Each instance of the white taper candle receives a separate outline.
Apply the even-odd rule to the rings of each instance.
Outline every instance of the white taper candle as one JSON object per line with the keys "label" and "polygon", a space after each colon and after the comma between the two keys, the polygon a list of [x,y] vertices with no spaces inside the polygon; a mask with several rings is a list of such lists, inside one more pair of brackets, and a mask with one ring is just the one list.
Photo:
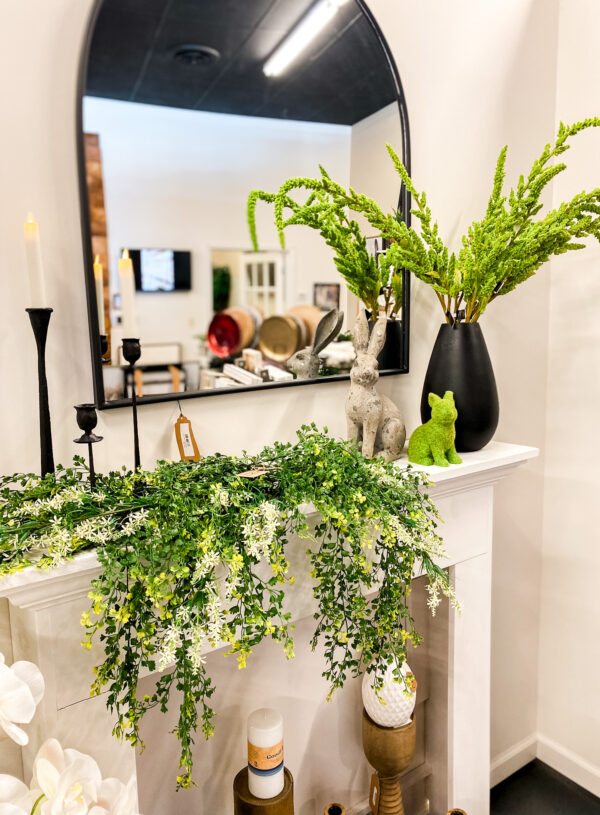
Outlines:
{"label": "white taper candle", "polygon": [[127,249],[124,249],[119,264],[119,274],[122,312],[122,330],[124,338],[139,338],[139,334],[135,304],[135,281],[132,261],[130,257]]}
{"label": "white taper candle", "polygon": [[47,308],[47,304],[44,274],[41,253],[39,226],[30,212],[24,226],[26,257],[30,286],[30,297],[29,302],[31,308]]}
{"label": "white taper candle", "polygon": [[96,295],[99,332],[102,336],[106,333],[105,326],[104,292],[103,270],[103,266],[98,255],[96,255],[93,268],[94,268],[95,291]]}

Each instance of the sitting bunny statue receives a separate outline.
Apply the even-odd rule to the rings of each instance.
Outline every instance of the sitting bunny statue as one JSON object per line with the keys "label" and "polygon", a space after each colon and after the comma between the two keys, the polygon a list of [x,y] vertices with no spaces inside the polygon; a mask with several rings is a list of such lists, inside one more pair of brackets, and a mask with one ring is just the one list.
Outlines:
{"label": "sitting bunny statue", "polygon": [[320,363],[319,353],[334,340],[341,329],[344,317],[344,313],[333,308],[322,317],[316,329],[313,344],[298,351],[291,357],[287,364],[288,369],[296,374],[297,379],[302,380],[315,378],[319,375]]}
{"label": "sitting bunny statue", "polygon": [[362,443],[362,452],[365,457],[382,456],[389,462],[399,458],[404,446],[406,435],[405,426],[399,409],[387,396],[379,394],[374,388],[379,378],[377,356],[384,345],[387,322],[386,315],[380,316],[375,325],[369,340],[369,329],[365,312],[361,311],[356,323],[353,341],[357,356],[350,373],[351,385],[346,402],[348,437]]}
{"label": "sitting bunny statue", "polygon": [[438,466],[446,467],[450,464],[459,464],[463,461],[458,455],[455,448],[455,422],[458,414],[455,405],[453,391],[446,391],[443,398],[433,393],[429,394],[428,401],[431,408],[431,419],[415,429],[410,438],[408,448],[408,458],[410,462],[427,466],[434,464]]}

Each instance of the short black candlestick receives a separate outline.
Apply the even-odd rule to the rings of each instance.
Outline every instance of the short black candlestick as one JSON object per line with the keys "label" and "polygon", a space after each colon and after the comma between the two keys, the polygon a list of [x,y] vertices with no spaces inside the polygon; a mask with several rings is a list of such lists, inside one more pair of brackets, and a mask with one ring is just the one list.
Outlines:
{"label": "short black candlestick", "polygon": [[136,471],[140,466],[140,456],[138,426],[137,411],[137,398],[135,385],[135,381],[133,377],[133,371],[135,363],[141,357],[141,350],[139,338],[123,338],[122,342],[123,354],[124,358],[129,363],[132,383],[132,399],[133,421],[134,443],[134,462]]}
{"label": "short black candlestick", "polygon": [[53,308],[27,308],[37,347],[38,372],[39,410],[41,468],[42,477],[55,471],[54,463],[50,412],[49,406],[45,359],[45,351],[48,328]]}
{"label": "short black candlestick", "polygon": [[90,484],[91,489],[94,490],[96,483],[96,476],[94,467],[93,452],[92,445],[103,439],[92,432],[97,424],[97,416],[95,406],[89,403],[85,403],[74,406],[77,412],[77,421],[78,425],[84,432],[80,438],[74,440],[75,443],[88,445]]}
{"label": "short black candlestick", "polygon": [[109,361],[104,358],[108,350],[108,336],[105,334],[100,334],[100,338],[101,354],[102,362],[105,363]]}

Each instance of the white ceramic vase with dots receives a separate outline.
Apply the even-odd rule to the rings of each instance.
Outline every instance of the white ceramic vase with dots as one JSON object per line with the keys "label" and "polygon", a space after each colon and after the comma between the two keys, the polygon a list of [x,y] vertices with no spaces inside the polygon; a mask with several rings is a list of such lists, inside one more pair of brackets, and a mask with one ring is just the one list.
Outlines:
{"label": "white ceramic vase with dots", "polygon": [[374,673],[364,673],[362,688],[362,696],[365,709],[372,721],[383,727],[401,727],[409,723],[415,706],[417,683],[407,662],[401,666],[400,673],[403,679],[399,682],[394,681],[394,664],[388,665],[384,677],[383,685],[378,695],[374,688]]}

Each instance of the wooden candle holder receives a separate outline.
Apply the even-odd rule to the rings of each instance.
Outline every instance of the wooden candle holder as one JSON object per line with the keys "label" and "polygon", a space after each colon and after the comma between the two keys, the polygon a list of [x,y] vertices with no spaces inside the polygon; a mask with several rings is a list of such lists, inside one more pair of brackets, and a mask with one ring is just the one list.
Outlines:
{"label": "wooden candle holder", "polygon": [[416,737],[415,715],[406,726],[396,728],[382,727],[374,722],[363,709],[362,731],[363,741],[363,748],[368,761],[377,771],[379,782],[379,802],[376,808],[379,815],[404,815],[401,786],[399,780],[399,774],[409,766],[414,756]]}
{"label": "wooden candle holder", "polygon": [[284,767],[284,788],[280,794],[270,799],[263,799],[257,798],[250,793],[248,785],[248,768],[244,767],[236,776],[233,784],[234,806],[234,815],[294,815],[293,796],[293,777],[288,769]]}

